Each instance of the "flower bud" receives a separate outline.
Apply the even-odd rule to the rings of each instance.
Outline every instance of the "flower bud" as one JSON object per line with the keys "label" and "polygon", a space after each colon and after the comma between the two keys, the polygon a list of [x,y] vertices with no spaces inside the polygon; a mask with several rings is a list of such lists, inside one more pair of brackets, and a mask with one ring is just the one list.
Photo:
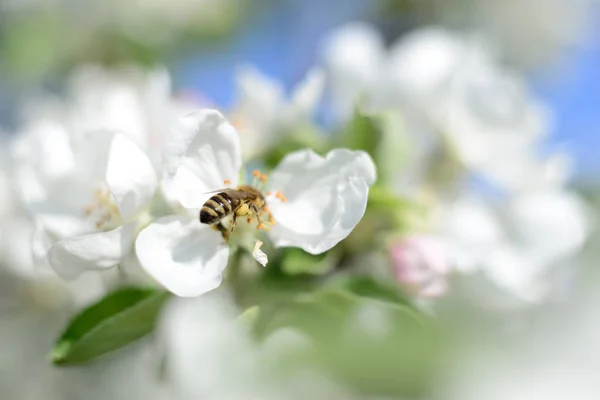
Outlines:
{"label": "flower bud", "polygon": [[450,267],[442,245],[438,240],[430,236],[412,235],[403,238],[399,241],[393,244],[390,250],[390,255],[393,262],[394,270],[397,280],[405,290],[417,297],[428,298],[439,297],[445,293],[448,285],[447,280],[447,276],[450,270]]}

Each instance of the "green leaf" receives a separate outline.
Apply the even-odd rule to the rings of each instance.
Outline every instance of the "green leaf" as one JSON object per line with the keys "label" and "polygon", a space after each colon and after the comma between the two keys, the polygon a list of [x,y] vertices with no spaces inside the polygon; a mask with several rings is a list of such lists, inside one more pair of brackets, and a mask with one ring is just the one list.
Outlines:
{"label": "green leaf", "polygon": [[351,121],[342,133],[342,140],[344,145],[352,149],[361,149],[367,152],[375,159],[378,147],[382,137],[382,131],[380,123],[375,116],[367,115],[358,110],[356,110]]}
{"label": "green leaf", "polygon": [[296,126],[290,131],[281,131],[277,136],[276,142],[271,143],[266,153],[261,156],[262,160],[268,169],[272,169],[276,167],[285,156],[292,152],[304,149],[309,148],[319,153],[324,153],[327,149],[321,133],[315,126],[308,125]]}
{"label": "green leaf", "polygon": [[98,302],[90,306],[84,310],[72,320],[52,350],[51,357],[53,363],[57,365],[67,365],[83,363],[125,346],[151,332],[154,328],[157,317],[166,299],[171,295],[167,292],[152,289],[130,288],[124,288],[108,295]]}
{"label": "green leaf", "polygon": [[268,321],[263,321],[262,339],[279,329],[286,327],[296,330],[310,339],[311,347],[302,349],[301,353],[293,353],[281,359],[290,368],[295,363],[308,363],[314,367],[323,368],[336,379],[358,390],[372,395],[418,397],[426,390],[435,370],[436,357],[440,354],[438,337],[435,326],[429,318],[411,306],[404,304],[401,298],[377,282],[365,278],[350,281],[338,286],[332,285],[312,293],[301,295],[272,307]]}
{"label": "green leaf", "polygon": [[328,252],[317,255],[310,254],[300,249],[294,248],[285,249],[284,255],[282,256],[281,267],[284,272],[289,275],[298,275],[302,274],[317,275],[323,274],[329,272],[334,268],[337,258],[332,252]]}
{"label": "green leaf", "polygon": [[357,296],[374,299],[390,303],[412,307],[412,303],[408,299],[398,288],[394,283],[382,281],[370,276],[349,276],[339,280],[336,284],[337,285],[342,288]]}
{"label": "green leaf", "polygon": [[[418,230],[418,226],[425,221],[429,210],[428,207],[402,197],[395,193],[388,187],[378,183],[370,188],[367,209],[367,213],[365,218],[378,216],[379,219],[384,219],[387,227],[392,229],[397,234],[401,232]],[[384,227],[376,227],[380,230]]]}
{"label": "green leaf", "polygon": [[258,320],[260,316],[260,306],[252,306],[246,310],[236,318],[236,322],[241,325],[251,329],[255,325]]}
{"label": "green leaf", "polygon": [[405,130],[403,121],[397,113],[390,113],[368,114],[357,108],[352,119],[341,134],[339,146],[345,147],[356,150],[364,150],[371,156],[377,167],[378,182],[387,182],[402,173],[403,168],[409,159],[408,155],[409,147],[405,140]]}

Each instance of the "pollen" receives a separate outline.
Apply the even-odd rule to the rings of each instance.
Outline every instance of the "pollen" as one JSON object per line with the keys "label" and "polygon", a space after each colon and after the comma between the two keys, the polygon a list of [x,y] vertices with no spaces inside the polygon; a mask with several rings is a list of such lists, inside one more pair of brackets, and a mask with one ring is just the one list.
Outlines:
{"label": "pollen", "polygon": [[225,181],[224,179],[224,184],[227,185],[231,184],[231,181],[227,179]]}
{"label": "pollen", "polygon": [[95,208],[95,205],[93,204],[87,204],[84,209],[84,213],[86,217],[91,215],[93,212]]}
{"label": "pollen", "polygon": [[263,229],[267,231],[271,230],[270,229],[270,227],[268,227],[262,223],[261,223],[257,225],[257,229]]}
{"label": "pollen", "polygon": [[262,174],[260,178],[260,180],[263,184],[264,183],[267,181],[267,176],[266,174]]}
{"label": "pollen", "polygon": [[120,215],[118,207],[109,191],[105,188],[102,188],[95,191],[94,192],[92,201],[83,208],[83,214],[85,218],[89,218],[94,225],[98,230],[105,229],[112,229],[120,224]]}
{"label": "pollen", "polygon": [[252,173],[255,178],[259,178],[261,176],[261,172],[258,170],[254,170]]}
{"label": "pollen", "polygon": [[275,197],[281,201],[281,202],[285,203],[287,200],[287,198],[281,192],[277,191],[276,193],[275,191]]}
{"label": "pollen", "polygon": [[235,128],[239,130],[243,129],[244,123],[243,118],[239,115],[234,115],[234,116],[230,118],[231,123]]}

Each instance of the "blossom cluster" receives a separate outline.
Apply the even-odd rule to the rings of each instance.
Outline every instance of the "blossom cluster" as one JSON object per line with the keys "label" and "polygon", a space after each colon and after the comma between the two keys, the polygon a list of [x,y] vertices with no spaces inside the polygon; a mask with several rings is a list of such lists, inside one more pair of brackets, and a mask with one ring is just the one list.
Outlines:
{"label": "blossom cluster", "polygon": [[[167,79],[162,73],[151,75],[137,87],[118,80],[102,87],[90,88],[90,71],[83,71],[87,85],[73,92],[74,103],[38,115],[16,136],[12,147],[14,184],[23,208],[30,213],[33,232],[32,248],[36,264],[46,264],[62,278],[72,279],[87,271],[104,271],[118,266],[125,275],[146,275],[179,296],[197,296],[218,287],[229,257],[230,246],[247,250],[264,266],[267,262],[266,254],[255,244],[263,227],[275,247],[299,247],[312,254],[324,253],[350,233],[365,211],[369,187],[376,180],[374,164],[366,152],[335,148],[322,157],[309,149],[289,153],[269,175],[263,174],[254,183],[264,194],[268,207],[242,221],[227,242],[219,231],[199,220],[200,208],[216,192],[237,187],[244,175],[240,135],[219,111],[174,101],[160,80]],[[271,228],[258,223],[264,210],[269,212]],[[94,79],[114,79],[107,72],[96,70]]]}
{"label": "blossom cluster", "polygon": [[[320,62],[287,95],[282,85],[250,67],[241,68],[237,81],[238,102],[226,111],[201,95],[175,94],[166,69],[142,70],[132,66],[112,67],[84,66],[74,72],[60,95],[43,94],[24,103],[21,121],[2,150],[0,169],[0,265],[18,290],[32,294],[37,307],[68,303],[78,310],[123,286],[143,287],[193,300],[176,299],[168,306],[157,328],[164,346],[131,350],[135,365],[164,363],[183,398],[239,398],[254,394],[263,398],[281,398],[281,391],[308,387],[302,379],[277,386],[266,382],[257,370],[289,349],[304,349],[306,337],[293,330],[280,329],[256,350],[243,331],[234,329],[231,321],[247,306],[279,304],[281,293],[265,300],[270,279],[288,283],[309,281],[313,292],[358,276],[394,289],[381,292],[421,315],[452,296],[466,296],[489,312],[527,308],[558,299],[575,273],[576,260],[593,227],[591,213],[582,198],[569,186],[571,167],[568,155],[559,149],[542,153],[542,145],[551,130],[551,114],[529,89],[517,72],[501,64],[496,49],[480,38],[431,27],[415,31],[388,46],[371,26],[352,23],[331,34],[323,44]],[[392,311],[377,302],[355,305],[345,291],[330,308],[352,307],[340,325],[370,338],[390,332]],[[237,210],[209,199],[221,193],[236,193],[249,186],[261,194],[265,205],[240,202]],[[171,398],[172,394],[150,377],[149,368],[140,368],[128,384],[153,381],[139,398]],[[327,398],[347,398],[343,388],[312,376],[305,379]],[[222,207],[211,212],[222,219],[216,224],[201,223],[202,207]],[[317,300],[308,301],[293,289],[283,294],[307,307]]]}

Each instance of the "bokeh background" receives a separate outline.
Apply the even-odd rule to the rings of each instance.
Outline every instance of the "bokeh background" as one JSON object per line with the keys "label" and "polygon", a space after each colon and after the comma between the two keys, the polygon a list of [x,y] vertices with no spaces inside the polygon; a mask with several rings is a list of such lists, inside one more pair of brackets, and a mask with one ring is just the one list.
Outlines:
{"label": "bokeh background", "polygon": [[[378,367],[389,372],[364,384],[358,392],[339,390],[337,383],[314,378],[318,373],[310,370],[294,375],[293,381],[283,380],[263,398],[285,399],[302,398],[302,390],[313,388],[309,398],[358,398],[512,399],[600,399],[600,388],[593,377],[600,371],[600,356],[597,347],[600,330],[597,264],[600,260],[594,217],[600,196],[600,2],[593,0],[337,0],[325,1],[309,0],[0,0],[0,157],[8,158],[9,141],[18,134],[24,113],[33,110],[22,106],[41,92],[62,95],[71,73],[82,65],[99,64],[110,68],[132,63],[145,69],[163,65],[171,75],[173,93],[225,111],[234,107],[238,98],[237,73],[249,65],[282,84],[288,93],[316,65],[322,65],[327,56],[324,44],[331,33],[357,20],[375,26],[388,46],[416,29],[429,26],[442,26],[460,34],[476,32],[498,49],[499,64],[520,74],[533,94],[548,107],[551,124],[541,147],[549,152],[559,150],[573,161],[573,174],[568,187],[586,200],[590,228],[588,240],[577,259],[569,260],[579,271],[564,278],[569,289],[552,299],[552,306],[539,313],[530,309],[483,315],[459,302],[442,304],[439,323],[452,335],[449,354],[436,379],[426,382],[426,394],[414,389],[406,363],[399,366],[384,357]],[[58,297],[55,286],[43,284],[28,285],[5,273],[0,284],[0,399],[171,398],[163,386],[146,385],[150,376],[130,372],[154,357],[143,343],[127,349],[127,357],[113,356],[87,367],[59,371],[50,365],[47,353],[74,309],[49,306],[33,312],[21,305],[20,291],[26,292],[27,304],[44,302]],[[183,399],[244,398],[257,387],[239,382],[239,391],[219,391],[241,376],[249,379],[246,351],[222,344],[193,354],[206,361],[203,365],[180,363],[179,379],[186,380]],[[203,325],[176,309],[164,335],[181,357],[187,344],[200,341],[211,343],[229,327],[219,315],[239,315],[217,299],[200,306],[207,316]],[[325,131],[334,124],[331,110],[324,103],[317,109],[315,121]],[[204,372],[216,370],[200,383],[184,367]],[[283,335],[268,345],[278,347],[299,339]],[[367,313],[361,325],[378,326],[377,313]],[[498,327],[518,334],[514,337],[489,335]],[[231,365],[221,361],[244,353],[244,361]],[[429,304],[416,302],[425,315],[435,314]],[[2,222],[2,237],[11,239],[11,226]],[[240,343],[237,334],[224,335],[230,343]],[[416,340],[416,348],[433,345]],[[409,342],[416,339],[410,335],[400,339]],[[473,322],[469,329],[455,327]],[[193,332],[186,336],[175,328]],[[291,358],[302,358],[296,351]],[[377,356],[368,360],[377,364]]]}
{"label": "bokeh background", "polygon": [[[175,88],[198,91],[224,107],[232,106],[235,97],[234,72],[243,64],[252,64],[269,76],[282,81],[288,88],[299,81],[320,56],[320,44],[327,33],[349,21],[366,21],[378,25],[389,43],[409,30],[423,25],[440,24],[461,30],[481,30],[498,43],[508,64],[522,69],[537,94],[552,107],[556,119],[550,139],[567,147],[576,160],[578,178],[591,182],[600,169],[595,150],[598,144],[598,74],[600,57],[598,4],[594,1],[578,0],[573,2],[532,0],[523,5],[515,0],[500,6],[489,0],[417,1],[404,0],[348,1],[334,0],[326,4],[316,1],[257,1],[227,0],[223,2],[181,1],[169,4],[158,1],[132,2],[128,7],[109,2],[31,1],[2,1],[2,73],[0,107],[5,125],[11,123],[11,113],[21,97],[41,84],[53,86],[76,64],[88,61],[109,63],[131,61],[138,63],[159,63],[167,66],[173,77]],[[162,12],[168,21],[153,22]]]}

